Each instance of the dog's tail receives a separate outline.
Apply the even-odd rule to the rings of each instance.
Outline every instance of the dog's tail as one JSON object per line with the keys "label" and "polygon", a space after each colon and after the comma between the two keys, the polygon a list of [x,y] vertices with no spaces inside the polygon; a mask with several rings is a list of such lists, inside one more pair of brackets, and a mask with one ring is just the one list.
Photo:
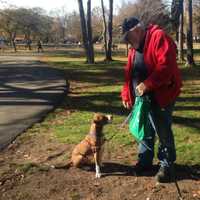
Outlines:
{"label": "dog's tail", "polygon": [[70,169],[68,168],[72,167],[73,163],[71,161],[67,163],[58,163],[54,165],[52,165],[52,168],[57,169]]}

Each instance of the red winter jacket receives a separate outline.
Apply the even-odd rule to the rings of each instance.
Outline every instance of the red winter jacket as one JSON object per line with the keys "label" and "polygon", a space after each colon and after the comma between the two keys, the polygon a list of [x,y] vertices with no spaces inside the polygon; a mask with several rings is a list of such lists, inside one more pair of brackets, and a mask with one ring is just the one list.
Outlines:
{"label": "red winter jacket", "polygon": [[[167,106],[170,102],[174,101],[179,94],[181,86],[182,86],[180,72],[177,65],[176,60],[176,46],[172,39],[161,29],[156,25],[150,25],[147,30],[144,48],[144,61],[146,65],[148,74],[148,78],[144,82],[144,83],[150,91],[153,91],[156,102],[162,107]],[[131,74],[133,65],[133,61],[135,56],[135,49],[129,49],[128,60],[127,64],[125,67],[125,83],[121,92],[121,96],[123,101],[127,101],[132,106],[134,102],[134,98],[132,88],[132,78]]]}

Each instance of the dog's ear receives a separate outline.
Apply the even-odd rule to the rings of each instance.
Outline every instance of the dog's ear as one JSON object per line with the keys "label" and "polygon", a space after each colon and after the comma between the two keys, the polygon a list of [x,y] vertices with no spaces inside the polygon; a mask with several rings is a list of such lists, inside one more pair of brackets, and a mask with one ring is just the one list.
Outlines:
{"label": "dog's ear", "polygon": [[100,122],[102,120],[102,116],[98,113],[95,113],[93,118],[93,122],[96,123]]}

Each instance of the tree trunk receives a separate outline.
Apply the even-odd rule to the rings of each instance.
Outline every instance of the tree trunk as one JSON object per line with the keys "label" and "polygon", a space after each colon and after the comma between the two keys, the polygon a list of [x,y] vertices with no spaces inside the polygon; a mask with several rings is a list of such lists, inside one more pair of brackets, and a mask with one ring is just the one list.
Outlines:
{"label": "tree trunk", "polygon": [[184,61],[183,46],[183,15],[184,17],[183,8],[183,0],[180,0],[180,5],[181,3],[180,7],[180,11],[179,22],[179,33],[178,48],[178,60],[182,62]]}
{"label": "tree trunk", "polygon": [[82,33],[83,43],[87,59],[87,62],[89,62],[89,58],[88,45],[88,39],[87,30],[85,16],[83,5],[83,4],[82,0],[78,0],[79,10],[81,23],[81,27]]}
{"label": "tree trunk", "polygon": [[107,55],[108,48],[107,41],[107,27],[105,13],[104,4],[104,2],[105,1],[101,0],[101,4],[103,17],[103,23],[104,31],[103,31],[104,45],[105,55]]}
{"label": "tree trunk", "polygon": [[176,30],[176,36],[175,34],[176,39],[175,39],[178,44],[179,39],[179,35],[178,28]]}
{"label": "tree trunk", "polygon": [[88,0],[87,3],[87,25],[88,41],[88,63],[94,63],[94,51],[92,37],[92,30],[91,15],[91,0]]}
{"label": "tree trunk", "polygon": [[129,48],[128,43],[126,43],[126,46],[125,55],[128,56]]}
{"label": "tree trunk", "polygon": [[193,40],[192,25],[192,0],[188,0],[188,9],[187,13],[188,17],[187,32],[187,61],[186,65],[191,67],[195,65],[193,57]]}
{"label": "tree trunk", "polygon": [[113,0],[109,0],[109,13],[108,28],[108,50],[106,54],[106,60],[111,61],[112,61],[112,38],[113,22]]}

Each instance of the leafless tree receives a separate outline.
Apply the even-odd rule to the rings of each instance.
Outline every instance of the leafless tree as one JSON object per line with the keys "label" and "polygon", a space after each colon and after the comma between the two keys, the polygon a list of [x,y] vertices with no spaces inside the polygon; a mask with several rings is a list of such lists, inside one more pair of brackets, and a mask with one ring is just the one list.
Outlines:
{"label": "leafless tree", "polygon": [[0,12],[0,19],[1,23],[0,25],[0,29],[5,32],[5,33],[8,37],[8,41],[9,40],[11,45],[12,45],[15,52],[17,51],[16,44],[15,45],[15,40],[18,28],[18,18],[17,13],[15,9],[5,9]]}
{"label": "leafless tree", "polygon": [[119,10],[119,15],[118,17],[119,23],[123,21],[123,19],[131,16],[135,16],[136,17],[143,22],[145,26],[146,26],[151,23],[157,24],[161,26],[166,29],[171,29],[170,18],[170,9],[169,9],[171,4],[167,1],[157,0],[151,1],[153,0],[136,0],[136,1],[125,3]]}
{"label": "leafless tree", "polygon": [[186,34],[187,53],[187,61],[186,65],[191,67],[195,65],[194,59],[193,56],[193,35],[192,26],[193,28],[192,21],[192,0],[187,0],[187,19],[188,21],[186,31],[187,36]]}
{"label": "leafless tree", "polygon": [[[89,63],[93,63],[94,61],[94,54],[91,53],[91,51],[93,47],[89,47],[89,45],[94,45],[90,42],[89,41],[88,32],[88,28],[89,26],[89,31],[92,31],[91,26],[91,0],[88,0],[88,4],[86,4],[90,6],[89,7],[87,11],[87,21],[89,24],[86,23],[85,13],[84,11],[83,4],[82,0],[78,0],[79,10],[80,17],[81,23],[82,36],[84,47],[86,54],[88,64]],[[89,34],[91,34],[90,37],[92,36],[92,33]]]}
{"label": "leafless tree", "polygon": [[[195,25],[196,31],[196,36],[200,37],[198,36],[200,36],[200,1],[198,0],[193,0],[193,24]],[[199,43],[199,38],[198,40]]]}
{"label": "leafless tree", "polygon": [[50,29],[51,22],[51,18],[46,15],[45,11],[39,8],[33,8],[29,9],[23,8],[14,8],[10,9],[4,9],[0,11],[0,21],[1,19],[0,29],[4,32],[6,37],[10,42],[12,45],[14,49],[14,51],[18,51],[16,46],[15,41],[17,35],[23,35],[23,39],[27,42],[27,46],[31,51],[31,40],[37,37],[41,38],[42,37],[44,38],[48,36]]}
{"label": "leafless tree", "polygon": [[59,18],[58,17],[54,17],[52,20],[51,29],[51,42],[52,42],[56,45],[60,44],[59,43],[59,42],[64,41],[63,28],[63,27]]}
{"label": "leafless tree", "polygon": [[183,45],[183,36],[184,32],[183,34],[184,17],[184,13],[183,10],[184,12],[183,5],[183,0],[180,0],[180,8],[179,23],[179,35],[178,39],[179,37],[178,42],[178,57],[179,61],[182,61],[180,62],[184,61]]}
{"label": "leafless tree", "polygon": [[94,53],[93,42],[92,29],[91,14],[91,0],[88,0],[87,3],[87,27],[88,43],[88,50],[89,56],[88,60],[89,58],[89,63],[94,63]]}
{"label": "leafless tree", "polygon": [[104,42],[105,56],[106,56],[105,60],[108,61],[112,61],[112,39],[113,23],[113,0],[109,0],[109,10],[108,23],[107,25],[106,14],[104,5],[104,1],[102,0],[101,1],[102,12],[103,18],[103,25],[104,29],[103,34],[104,38]]}
{"label": "leafless tree", "polygon": [[182,61],[184,60],[183,49],[183,24],[184,20],[183,11],[183,0],[173,0],[171,6],[171,15],[172,27],[176,34],[176,40],[178,43],[178,58],[181,62]]}
{"label": "leafless tree", "polygon": [[102,40],[103,37],[102,36],[103,34],[102,25],[101,21],[102,23],[102,11],[101,7],[96,7],[92,9],[92,21],[93,37],[93,42],[99,41]]}
{"label": "leafless tree", "polygon": [[54,29],[55,34],[57,35],[60,41],[64,41],[65,40],[66,32],[67,32],[68,18],[69,16],[65,7],[64,6],[59,9],[55,9],[50,12],[51,16],[53,16],[54,20],[54,28],[56,25],[56,29]]}
{"label": "leafless tree", "polygon": [[103,21],[103,32],[104,44],[105,54],[107,54],[108,50],[107,34],[107,27],[106,16],[105,11],[104,2],[105,1],[101,0],[102,13]]}
{"label": "leafless tree", "polygon": [[113,22],[113,0],[109,0],[109,11],[108,26],[108,51],[106,55],[106,60],[111,61],[112,61],[112,38]]}

